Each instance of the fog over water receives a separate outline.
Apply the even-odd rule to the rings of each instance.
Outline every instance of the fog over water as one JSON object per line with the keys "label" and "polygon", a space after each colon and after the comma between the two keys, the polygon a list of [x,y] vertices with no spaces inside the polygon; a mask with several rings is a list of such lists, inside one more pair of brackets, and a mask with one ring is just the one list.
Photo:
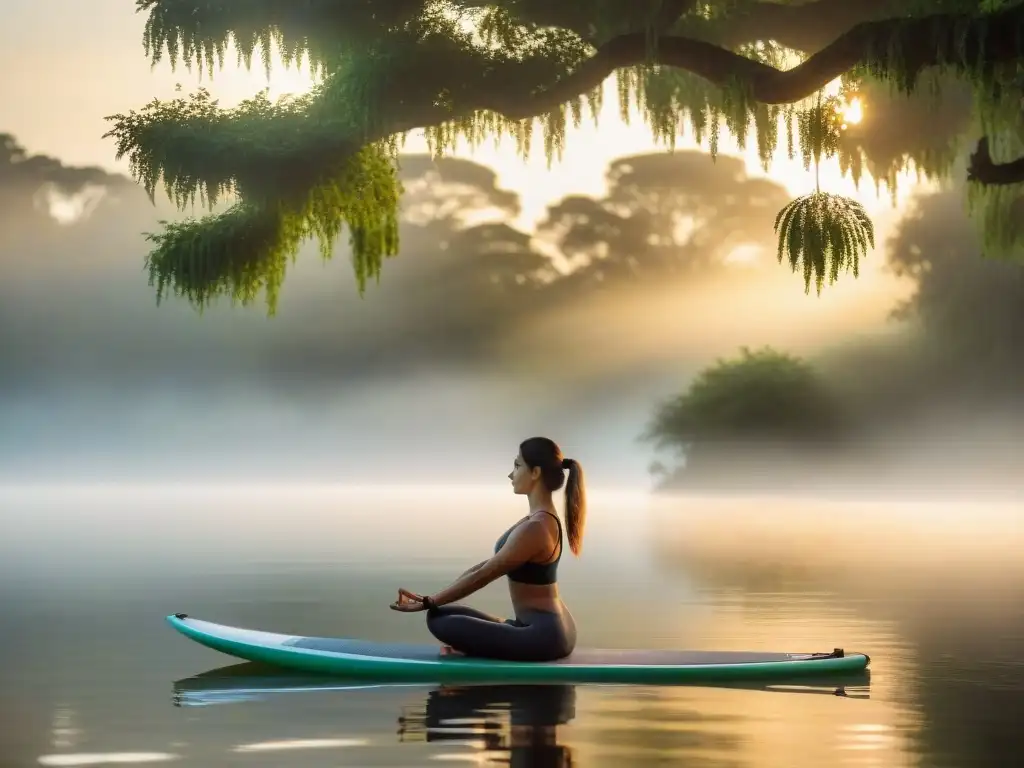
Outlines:
{"label": "fog over water", "polygon": [[[402,250],[359,298],[343,241],[326,264],[310,242],[290,268],[273,318],[261,300],[243,309],[224,300],[200,313],[176,296],[158,306],[144,268],[145,234],[182,215],[158,195],[154,204],[126,177],[34,154],[8,135],[0,175],[0,270],[0,476],[9,482],[68,480],[231,481],[241,479],[482,485],[502,480],[519,440],[531,434],[550,434],[589,469],[593,482],[606,487],[648,488],[653,448],[637,440],[659,402],[684,390],[703,367],[746,347],[771,346],[812,360],[843,391],[848,418],[863,435],[857,450],[806,476],[814,487],[839,492],[924,492],[935,480],[966,489],[1013,491],[1019,471],[1021,352],[1020,267],[979,258],[977,233],[962,205],[962,187],[921,188],[904,204],[876,215],[878,245],[861,268],[818,296],[776,260],[771,220],[792,194],[772,179],[754,175],[740,159],[685,150],[620,158],[609,164],[605,196],[572,195],[552,202],[533,233],[515,227],[521,196],[502,185],[494,171],[471,160],[404,155]],[[926,284],[912,263],[922,252],[936,263]],[[950,305],[961,315],[928,311]],[[894,316],[906,301],[914,312]]]}

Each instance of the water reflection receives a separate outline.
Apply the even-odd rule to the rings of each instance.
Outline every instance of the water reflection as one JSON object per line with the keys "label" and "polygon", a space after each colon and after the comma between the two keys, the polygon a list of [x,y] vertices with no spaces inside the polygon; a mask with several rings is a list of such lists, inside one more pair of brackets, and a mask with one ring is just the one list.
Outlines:
{"label": "water reflection", "polygon": [[[371,691],[393,693],[399,743],[468,748],[469,752],[433,752],[431,759],[503,764],[536,767],[580,765],[573,739],[563,736],[562,728],[576,720],[579,691],[608,693],[616,700],[643,704],[629,716],[603,706],[605,721],[599,740],[603,747],[636,749],[638,740],[660,753],[728,752],[737,750],[738,733],[720,731],[714,726],[748,719],[745,715],[678,707],[679,702],[645,686],[540,684],[499,684],[441,685],[412,683],[392,684],[298,674],[287,674],[266,665],[248,662],[229,665],[174,682],[173,702],[176,707],[202,707],[253,702],[284,695],[344,694],[350,707],[354,698]],[[659,686],[658,691],[675,689],[701,695],[712,689],[755,691],[865,699],[870,697],[870,669],[855,672],[763,682]],[[294,749],[339,745],[342,739],[295,740]],[[233,747],[234,752],[252,752],[262,745],[289,746],[285,739]],[[851,743],[859,738],[858,734],[849,734]]]}
{"label": "water reflection", "polygon": [[441,686],[429,691],[422,705],[407,708],[398,719],[400,741],[452,742],[472,741],[482,761],[502,762],[512,766],[544,768],[575,765],[573,749],[560,740],[558,726],[569,724],[576,716],[576,687],[572,685],[499,685],[495,686]]}
{"label": "water reflection", "polygon": [[323,749],[359,746],[368,746],[370,742],[366,739],[354,739],[326,738],[324,739],[286,739],[263,741],[235,745],[231,751],[239,753],[275,752],[289,750],[312,749]]}

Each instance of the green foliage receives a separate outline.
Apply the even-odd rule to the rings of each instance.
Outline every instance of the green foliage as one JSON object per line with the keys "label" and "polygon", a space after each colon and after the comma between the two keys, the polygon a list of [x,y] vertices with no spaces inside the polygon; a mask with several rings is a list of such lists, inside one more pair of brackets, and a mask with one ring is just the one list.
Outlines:
{"label": "green foliage", "polygon": [[358,149],[338,144],[351,123],[342,118],[315,121],[316,95],[270,102],[265,93],[224,111],[204,88],[194,95],[165,102],[153,101],[141,111],[113,117],[117,125],[106,135],[115,137],[118,158],[127,155],[131,169],[151,197],[162,182],[168,196],[182,209],[195,203],[197,195],[211,209],[224,198],[241,198],[231,209],[200,221],[167,224],[164,232],[147,236],[156,246],[147,259],[151,282],[156,285],[158,302],[169,294],[184,296],[201,308],[220,294],[247,305],[265,288],[269,313],[273,313],[287,264],[307,238],[317,237],[323,258],[329,258],[343,225],[347,226],[360,293],[369,278],[378,278],[384,257],[397,254],[397,212],[401,191],[393,161],[397,150],[392,142],[377,142]]}
{"label": "green foliage", "polygon": [[360,148],[345,139],[354,127],[352,121],[343,115],[328,119],[316,108],[316,95],[270,101],[265,91],[231,109],[222,109],[205,88],[196,93],[164,102],[155,99],[140,110],[109,117],[116,125],[103,136],[115,138],[117,159],[127,156],[132,172],[151,196],[162,181],[168,197],[181,207],[194,204],[197,194],[203,203],[212,207],[225,195],[238,194],[258,204],[290,197],[305,197],[310,187],[321,181],[324,174],[320,166],[331,166],[330,153],[344,156]]}
{"label": "green foliage", "polygon": [[800,147],[805,169],[810,169],[812,161],[816,167],[823,157],[831,157],[838,151],[841,132],[840,100],[836,97],[822,98],[820,94],[814,106],[800,111],[797,117],[800,139]]}
{"label": "green foliage", "polygon": [[[595,118],[602,101],[592,82],[564,96],[559,87],[589,66],[602,42],[627,33],[644,33],[648,59],[616,68],[622,114],[637,105],[657,140],[673,146],[685,123],[715,156],[723,126],[743,145],[753,124],[762,163],[766,168],[777,150],[780,122],[791,156],[797,145],[806,165],[839,152],[842,168],[858,178],[864,165],[861,148],[841,142],[834,101],[814,91],[790,106],[759,103],[753,96],[752,83],[793,66],[802,56],[771,41],[749,40],[736,44],[729,77],[707,78],[650,62],[662,30],[712,41],[744,14],[778,5],[739,0],[705,3],[605,0],[585,5],[523,0],[480,2],[465,0],[354,0],[340,5],[336,0],[248,0],[244,4],[211,0],[136,0],[137,10],[149,13],[143,43],[154,64],[164,57],[208,70],[222,63],[231,42],[247,67],[258,50],[267,69],[275,46],[289,65],[307,57],[321,79],[308,96],[271,103],[264,94],[225,111],[204,92],[111,117],[118,156],[125,156],[151,195],[160,182],[179,205],[233,196],[239,208],[176,228],[159,237],[151,264],[174,264],[229,251],[229,238],[242,238],[241,221],[258,222],[260,253],[232,257],[191,273],[185,295],[208,297],[233,285],[278,285],[283,255],[293,253],[300,238],[354,224],[347,212],[328,223],[308,218],[309,199],[333,199],[341,194],[316,192],[339,178],[356,178],[381,192],[360,208],[355,220],[368,230],[351,234],[356,247],[379,242],[393,213],[383,169],[359,154],[367,146],[383,157],[412,129],[426,128],[432,152],[445,153],[462,137],[474,145],[497,134],[511,133],[524,157],[539,126],[548,163],[561,154],[568,124],[579,125],[585,106]],[[854,44],[861,60],[845,77],[851,86],[866,79],[889,83],[902,94],[914,93],[932,63],[974,81],[990,101],[1000,89],[1020,99],[1020,65],[989,66],[985,45],[986,13],[1012,13],[1021,3],[1010,1],[923,0],[899,5],[899,17],[871,28],[871,35],[839,42],[837,57]],[[857,273],[857,261],[874,239],[862,206],[819,191],[784,208],[777,222],[781,254],[820,289],[845,267]],[[353,257],[361,276],[376,275],[380,255],[373,247]],[[224,279],[242,264],[274,271],[255,282]],[[924,159],[948,173],[950,153],[940,146]],[[938,56],[923,55],[916,45],[929,34]],[[1018,26],[1018,45],[1024,48],[1024,26],[1019,15],[1005,17]],[[809,72],[830,56],[819,56],[804,67]],[[205,292],[194,280],[215,280]],[[371,216],[365,205],[380,205]]]}
{"label": "green foliage", "polygon": [[682,452],[709,446],[725,447],[754,442],[796,446],[832,444],[842,432],[836,401],[815,369],[800,358],[768,348],[755,351],[743,348],[737,358],[720,361],[700,372],[685,392],[659,405],[642,438],[660,449],[671,448]]}
{"label": "green foliage", "polygon": [[[1024,178],[1019,184],[989,185],[973,182],[968,185],[967,204],[982,240],[984,254],[991,257],[1021,259],[1024,254]],[[1024,66],[1020,66],[1018,76],[1018,89],[994,88],[983,85],[975,85],[976,117],[976,132],[988,137],[993,162],[1005,162],[1024,157],[1024,97],[1021,92],[1024,87]]]}
{"label": "green foliage", "polygon": [[1024,253],[1024,184],[996,186],[971,182],[968,187],[967,204],[982,241],[984,254],[989,257],[1010,258],[1019,261]]}
{"label": "green foliage", "polygon": [[425,0],[358,0],[341,4],[334,0],[304,0],[292,2],[277,0],[247,0],[243,3],[232,3],[221,0],[136,0],[136,12],[148,12],[143,39],[145,51],[154,64],[161,61],[165,52],[172,66],[182,62],[189,70],[193,66],[212,75],[215,67],[222,67],[229,43],[233,43],[238,53],[239,62],[250,68],[254,54],[260,52],[265,70],[269,76],[272,45],[278,48],[286,65],[297,64],[304,55],[316,71],[331,67],[341,51],[372,44],[388,33],[420,19],[424,12]]}
{"label": "green foliage", "polygon": [[874,227],[862,205],[855,200],[818,191],[795,199],[780,212],[776,220],[775,228],[779,235],[778,257],[780,264],[785,257],[793,271],[802,271],[805,283],[805,290],[809,292],[812,279],[819,295],[826,277],[833,284],[842,270],[847,270],[857,276],[859,272],[859,260],[868,247],[874,247]]}
{"label": "green foliage", "polygon": [[[859,261],[869,247],[874,248],[874,227],[863,206],[853,199],[821,192],[819,185],[815,192],[795,199],[781,210],[776,218],[774,228],[778,235],[778,259],[780,263],[786,258],[792,270],[802,272],[807,293],[813,280],[819,296],[826,278],[831,286],[842,270],[851,271],[856,277],[859,273]],[[840,105],[838,97],[824,98],[819,96],[815,105],[799,112],[800,146],[805,169],[814,163],[816,172],[821,159],[835,154],[840,147],[841,127]]]}
{"label": "green foliage", "polygon": [[376,146],[368,146],[345,160],[337,176],[315,187],[299,205],[284,204],[257,206],[247,202],[237,203],[226,211],[201,222],[168,223],[163,233],[148,235],[155,246],[147,260],[151,284],[156,284],[158,301],[170,294],[186,297],[201,308],[220,294],[243,304],[253,302],[262,288],[272,315],[289,260],[294,259],[302,243],[312,237],[318,238],[323,259],[329,259],[344,223],[348,226],[354,267],[360,294],[369,279],[379,277],[384,258],[397,253],[400,187],[389,155]]}

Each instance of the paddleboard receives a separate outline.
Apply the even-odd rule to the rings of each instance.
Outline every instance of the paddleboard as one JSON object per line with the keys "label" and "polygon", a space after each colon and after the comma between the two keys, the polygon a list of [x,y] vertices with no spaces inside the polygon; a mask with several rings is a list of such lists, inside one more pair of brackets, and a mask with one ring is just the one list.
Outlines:
{"label": "paddleboard", "polygon": [[179,613],[166,617],[173,628],[188,638],[204,646],[238,658],[299,671],[392,682],[447,682],[451,681],[512,682],[617,683],[653,684],[708,680],[734,680],[776,678],[864,670],[871,660],[863,653],[845,653],[841,648],[827,653],[802,653],[723,651],[577,649],[568,657],[554,662],[516,662],[473,657],[440,655],[440,644],[380,643],[366,640],[292,635],[221,625]]}

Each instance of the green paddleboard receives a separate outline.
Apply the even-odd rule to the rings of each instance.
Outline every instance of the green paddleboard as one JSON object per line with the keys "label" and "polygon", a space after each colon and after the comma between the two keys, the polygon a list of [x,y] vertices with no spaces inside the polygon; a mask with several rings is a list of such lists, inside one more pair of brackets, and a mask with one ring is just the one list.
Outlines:
{"label": "green paddleboard", "polygon": [[445,682],[452,681],[668,684],[693,681],[764,679],[860,671],[866,668],[871,660],[863,653],[845,653],[842,649],[821,653],[794,653],[746,651],[576,649],[568,658],[552,662],[514,662],[462,656],[441,656],[439,644],[380,643],[366,640],[288,635],[222,625],[192,618],[183,613],[166,617],[171,626],[194,642],[238,658],[300,671],[390,682]]}

